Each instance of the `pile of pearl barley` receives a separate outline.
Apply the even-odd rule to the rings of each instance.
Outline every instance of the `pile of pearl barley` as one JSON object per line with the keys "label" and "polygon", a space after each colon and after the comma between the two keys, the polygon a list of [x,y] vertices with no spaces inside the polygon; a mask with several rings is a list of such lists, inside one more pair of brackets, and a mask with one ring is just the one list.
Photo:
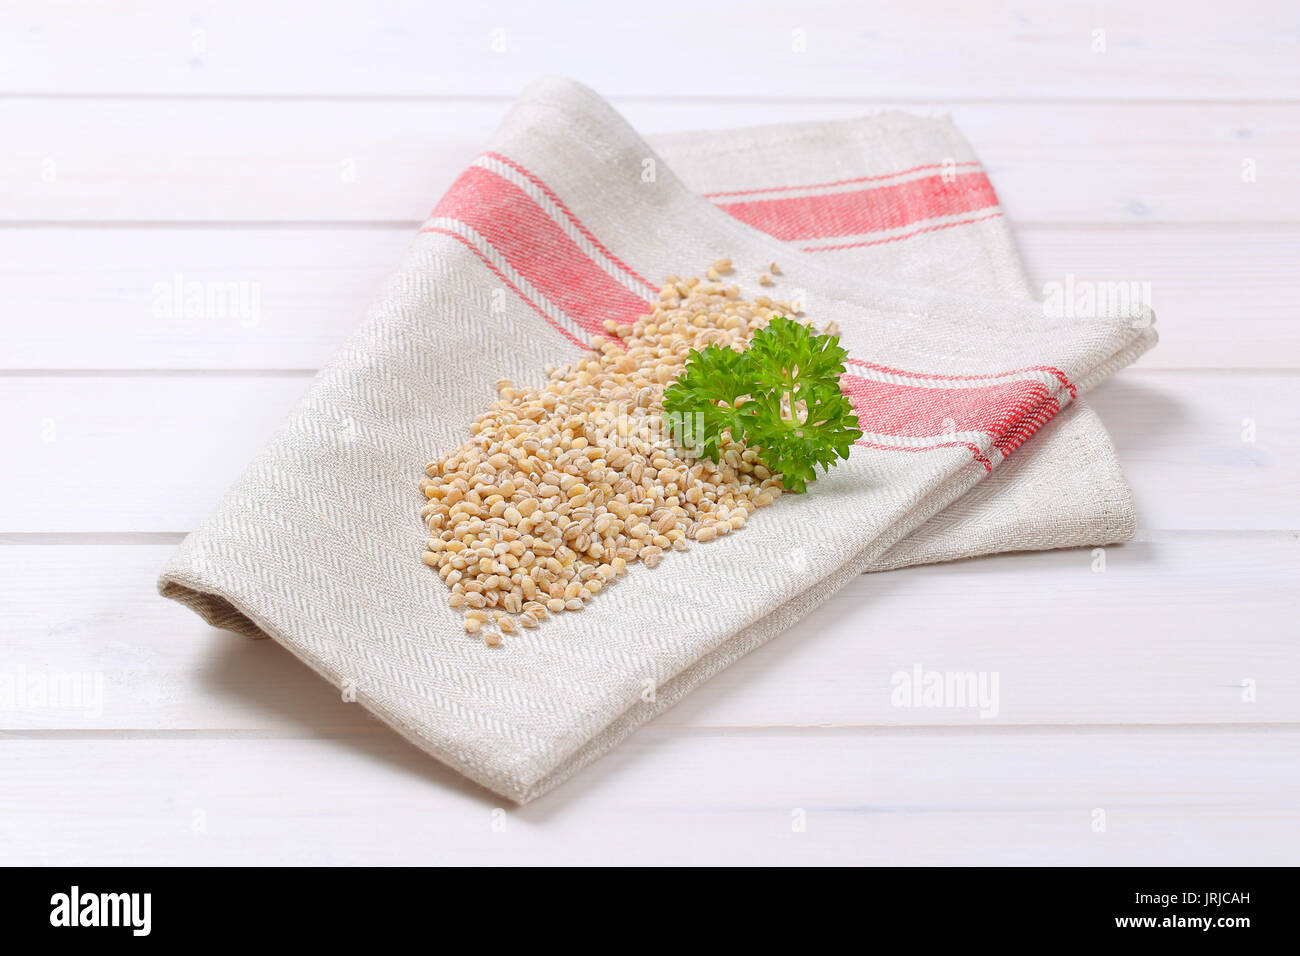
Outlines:
{"label": "pile of pearl barley", "polygon": [[494,646],[506,635],[537,626],[549,615],[578,611],[638,559],[652,569],[666,553],[740,530],[754,510],[771,504],[782,492],[781,483],[741,444],[723,443],[720,463],[690,457],[675,447],[661,421],[663,390],[684,370],[690,351],[713,343],[740,348],[775,315],[797,314],[799,308],[758,295],[752,302],[740,298],[738,286],[720,283],[732,266],[725,258],[712,264],[706,281],[668,276],[653,311],[631,324],[604,323],[608,335],[594,338],[590,352],[574,364],[551,370],[542,388],[523,388],[506,379],[497,383],[499,399],[470,426],[471,440],[428,467],[421,486],[428,500],[421,513],[431,534],[422,560],[436,569],[450,589],[449,605],[464,611],[466,631]]}

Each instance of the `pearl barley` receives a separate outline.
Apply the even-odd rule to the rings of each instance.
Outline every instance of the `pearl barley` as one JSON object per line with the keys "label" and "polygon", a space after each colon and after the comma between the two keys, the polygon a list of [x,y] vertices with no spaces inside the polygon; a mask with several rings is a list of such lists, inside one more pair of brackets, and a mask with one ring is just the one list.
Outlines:
{"label": "pearl barley", "polygon": [[[586,354],[571,365],[551,370],[541,388],[499,380],[496,402],[470,426],[471,440],[427,467],[421,486],[427,501],[421,513],[431,536],[422,561],[437,571],[450,590],[449,605],[467,610],[465,630],[475,635],[490,618],[506,635],[537,626],[548,613],[578,612],[633,562],[654,567],[672,551],[687,550],[689,541],[707,542],[742,528],[748,515],[780,497],[781,482],[739,444],[725,443],[719,463],[693,457],[674,446],[661,422],[663,389],[683,371],[690,351],[714,343],[741,349],[783,306],[760,296],[754,303],[740,298],[738,286],[668,276],[655,308],[629,325],[608,320]],[[731,272],[731,260],[719,259],[708,270],[715,276]],[[495,645],[500,635],[488,630],[484,640]]]}

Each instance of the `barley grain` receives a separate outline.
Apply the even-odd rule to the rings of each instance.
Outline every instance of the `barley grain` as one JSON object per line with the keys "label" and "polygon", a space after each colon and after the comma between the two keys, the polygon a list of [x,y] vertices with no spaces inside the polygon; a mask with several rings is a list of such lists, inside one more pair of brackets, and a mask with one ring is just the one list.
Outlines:
{"label": "barley grain", "polygon": [[[720,278],[734,271],[730,259],[717,259],[706,272],[706,280],[668,276],[656,307],[631,324],[608,320],[586,354],[568,366],[550,369],[541,388],[499,379],[497,400],[471,424],[469,442],[427,467],[419,485],[426,498],[420,512],[431,536],[421,557],[449,587],[449,606],[466,611],[465,629],[499,644],[501,634],[484,626],[491,623],[507,635],[536,626],[549,614],[579,610],[637,560],[652,568],[668,555],[741,529],[755,509],[772,504],[781,494],[780,479],[758,463],[756,451],[724,440],[720,463],[691,458],[668,442],[659,427],[664,388],[683,371],[690,351],[711,343],[743,349],[752,333],[791,308],[760,295],[746,302],[735,285],[723,286]],[[767,286],[780,271],[774,262],[759,282]]]}

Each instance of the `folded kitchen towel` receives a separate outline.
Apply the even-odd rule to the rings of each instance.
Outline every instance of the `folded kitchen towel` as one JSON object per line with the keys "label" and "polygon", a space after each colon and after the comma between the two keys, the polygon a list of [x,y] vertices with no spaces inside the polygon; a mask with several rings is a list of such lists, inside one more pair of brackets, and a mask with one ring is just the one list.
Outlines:
{"label": "folded kitchen towel", "polygon": [[[442,199],[351,342],[322,369],[289,419],[202,525],[184,541],[161,575],[160,592],[193,607],[212,624],[274,639],[425,751],[503,796],[525,803],[552,788],[722,667],[791,625],[858,573],[888,564],[891,550],[1002,468],[1004,461],[1088,389],[1150,348],[1156,339],[1147,312],[1085,320],[1052,318],[1028,300],[884,280],[790,244],[693,192],[645,142],[593,92],[567,80],[536,83],[512,110],[485,150]],[[852,360],[845,381],[867,433],[848,459],[799,495],[786,495],[736,534],[668,556],[655,570],[638,564],[579,613],[564,614],[493,649],[466,633],[441,580],[419,560],[428,533],[419,517],[424,466],[464,442],[469,423],[495,399],[497,379],[540,385],[547,366],[571,362],[607,318],[627,322],[648,311],[664,274],[696,274],[723,255],[751,273],[776,260],[815,325],[837,322]],[[1033,500],[1053,508],[1085,486],[1074,474],[1043,473]],[[980,514],[974,510],[937,530],[957,550]],[[1078,443],[1072,450],[1074,470],[1107,450]],[[928,544],[915,560],[936,558]]]}

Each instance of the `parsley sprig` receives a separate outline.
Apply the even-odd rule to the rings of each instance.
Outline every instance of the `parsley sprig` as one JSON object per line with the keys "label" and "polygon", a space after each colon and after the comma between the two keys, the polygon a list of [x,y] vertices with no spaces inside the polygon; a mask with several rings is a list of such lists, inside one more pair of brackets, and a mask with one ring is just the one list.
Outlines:
{"label": "parsley sprig", "polygon": [[757,451],[759,460],[772,472],[781,474],[784,488],[801,493],[815,477],[815,465],[827,469],[839,458],[847,460],[851,444],[863,435],[851,403],[840,388],[839,378],[844,372],[847,355],[836,336],[816,334],[807,326],[784,317],[775,317],[752,337],[749,348],[742,352],[713,344],[702,350],[692,350],[685,370],[663,395],[664,416],[680,445],[693,445],[701,456],[719,462],[724,435]]}

